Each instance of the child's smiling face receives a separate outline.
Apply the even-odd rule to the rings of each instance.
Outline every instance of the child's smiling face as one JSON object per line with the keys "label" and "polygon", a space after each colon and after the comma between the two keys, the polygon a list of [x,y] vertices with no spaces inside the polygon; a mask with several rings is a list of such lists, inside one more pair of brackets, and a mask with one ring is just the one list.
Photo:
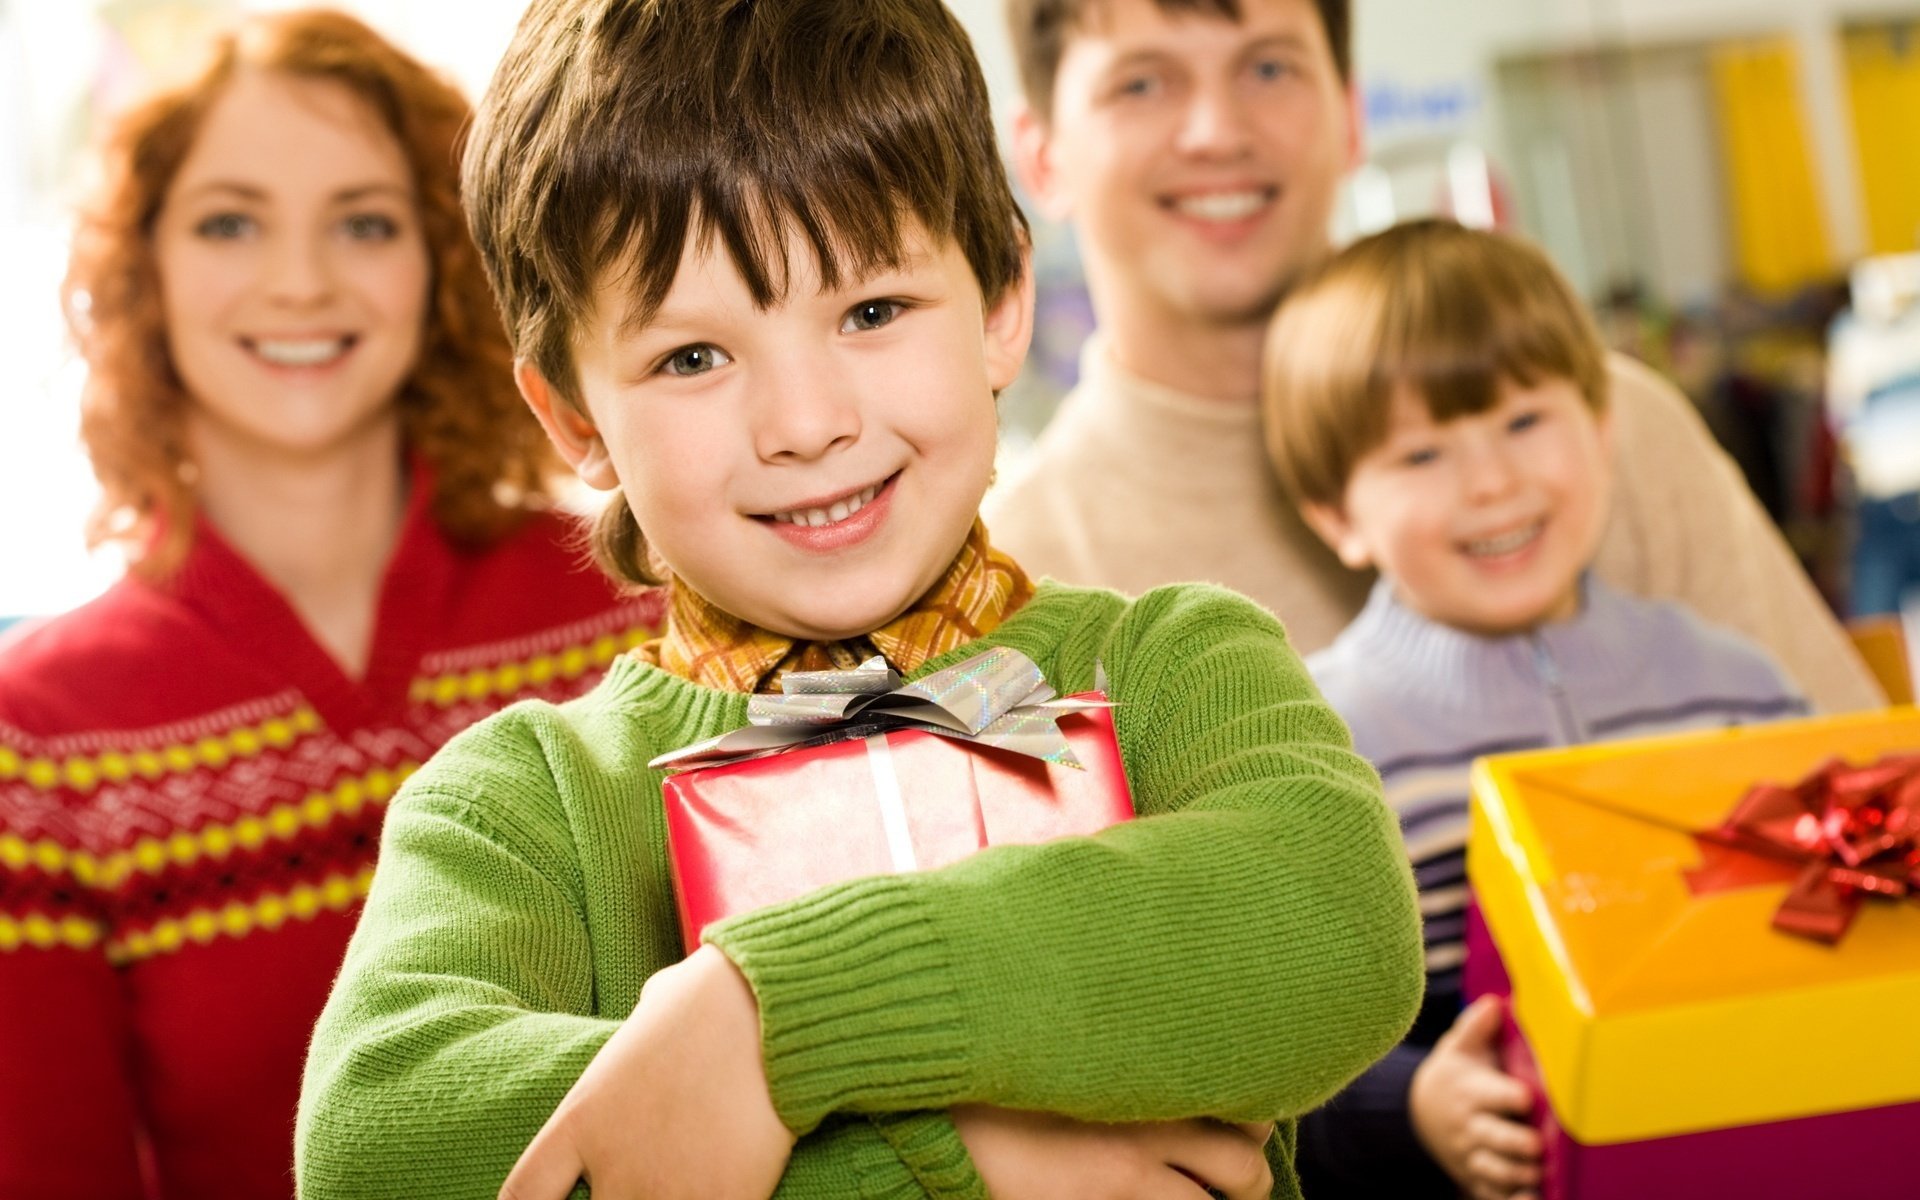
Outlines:
{"label": "child's smiling face", "polygon": [[1597,551],[1607,514],[1610,437],[1606,417],[1597,417],[1573,381],[1549,377],[1530,387],[1504,380],[1492,409],[1437,423],[1422,399],[1403,387],[1393,398],[1385,439],[1355,462],[1339,506],[1306,505],[1305,516],[1350,567],[1375,566],[1393,582],[1400,601],[1438,623],[1483,634],[1514,633],[1578,613],[1578,577]]}
{"label": "child's smiling face", "polygon": [[897,616],[935,584],[961,548],[991,476],[998,427],[994,396],[1018,374],[1030,334],[1032,294],[1025,277],[989,308],[962,250],[908,224],[899,266],[824,289],[809,245],[788,230],[789,285],[783,297],[761,310],[718,239],[690,239],[660,310],[639,327],[626,322],[630,292],[619,270],[604,271],[592,312],[575,333],[574,348],[585,418],[553,395],[529,364],[518,367],[523,390],[560,449],[589,485],[623,490],[653,553],[685,584],[727,612],[768,630],[799,639],[839,639],[869,632]]}

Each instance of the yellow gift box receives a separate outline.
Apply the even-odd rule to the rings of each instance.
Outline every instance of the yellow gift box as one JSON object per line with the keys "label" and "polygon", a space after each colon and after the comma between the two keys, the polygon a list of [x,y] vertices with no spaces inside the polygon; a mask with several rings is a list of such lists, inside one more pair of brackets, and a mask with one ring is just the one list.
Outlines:
{"label": "yellow gift box", "polygon": [[1836,947],[1785,934],[1770,925],[1789,883],[1694,894],[1685,875],[1702,864],[1701,848],[1688,831],[1715,828],[1754,783],[1794,784],[1834,757],[1865,764],[1890,753],[1920,751],[1920,709],[1905,709],[1487,758],[1475,765],[1467,875],[1512,983],[1514,1018],[1528,1040],[1555,1115],[1568,1134],[1584,1145],[1601,1145],[1913,1102],[1920,1093],[1920,903],[1869,901]]}

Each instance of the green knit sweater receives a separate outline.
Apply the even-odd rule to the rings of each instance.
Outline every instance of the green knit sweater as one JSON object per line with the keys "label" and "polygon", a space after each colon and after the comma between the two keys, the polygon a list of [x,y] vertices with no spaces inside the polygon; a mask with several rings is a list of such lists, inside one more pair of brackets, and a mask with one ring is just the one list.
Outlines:
{"label": "green knit sweater", "polygon": [[[1283,1122],[1275,1143],[1277,1195],[1294,1195],[1291,1118],[1319,1103],[1403,1036],[1419,1003],[1424,972],[1414,886],[1376,777],[1309,680],[1277,622],[1244,599],[1204,585],[1163,588],[1130,602],[1112,593],[1049,584],[990,636],[925,665],[924,674],[999,644],[1026,652],[1061,692],[1087,690],[1104,662],[1120,746],[1140,820],[1049,845],[992,847],[943,870],[858,880],[718,924],[705,935],[743,971],[758,998],[771,1098],[800,1138],[778,1195],[798,1197],[983,1196],[984,1191],[944,1110],[966,1101],[1114,1122],[1203,1116]],[[646,977],[681,958],[654,755],[745,723],[745,699],[622,660],[593,694],[564,706],[524,703],[478,725],[447,746],[408,782],[388,814],[372,893],[311,1046],[296,1132],[298,1177],[303,1197],[487,1197],[637,999]]]}

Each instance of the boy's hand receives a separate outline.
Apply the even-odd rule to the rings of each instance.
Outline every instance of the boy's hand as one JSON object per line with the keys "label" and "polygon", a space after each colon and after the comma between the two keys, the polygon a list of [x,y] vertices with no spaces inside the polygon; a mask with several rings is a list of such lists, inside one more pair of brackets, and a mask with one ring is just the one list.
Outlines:
{"label": "boy's hand", "polygon": [[1233,1200],[1268,1200],[1274,1183],[1262,1149],[1274,1125],[1232,1125],[1205,1120],[1113,1125],[1085,1123],[1056,1115],[964,1105],[952,1110],[953,1121],[993,1200],[1048,1200],[1063,1195],[1100,1200],[1198,1200],[1209,1193]]}
{"label": "boy's hand", "polygon": [[1503,1016],[1501,1000],[1487,995],[1467,1007],[1412,1076],[1409,1101],[1414,1130],[1429,1153],[1473,1200],[1533,1200],[1540,1178],[1542,1144],[1538,1133],[1524,1121],[1533,1103],[1528,1087],[1499,1070],[1496,1047]]}
{"label": "boy's hand", "polygon": [[704,946],[686,960],[649,978],[633,1013],[601,1049],[520,1158],[501,1189],[500,1200],[565,1200],[579,1178],[586,1177],[597,1200],[767,1200],[783,1175],[795,1138],[774,1112],[762,1060],[757,1003],[743,976],[719,950]]}

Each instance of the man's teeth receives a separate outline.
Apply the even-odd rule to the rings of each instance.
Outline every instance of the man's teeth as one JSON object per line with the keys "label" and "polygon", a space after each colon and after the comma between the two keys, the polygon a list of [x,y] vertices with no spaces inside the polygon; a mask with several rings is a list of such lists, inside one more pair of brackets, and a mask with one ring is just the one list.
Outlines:
{"label": "man's teeth", "polygon": [[251,344],[254,351],[261,357],[277,365],[301,367],[319,365],[329,362],[343,354],[349,346],[350,338],[329,338],[305,340],[254,340]]}
{"label": "man's teeth", "polygon": [[1180,197],[1174,201],[1176,209],[1185,215],[1205,220],[1223,222],[1243,219],[1255,213],[1267,204],[1270,197],[1266,190],[1212,193]]}
{"label": "man's teeth", "polygon": [[1469,554],[1477,556],[1497,556],[1511,553],[1520,549],[1532,541],[1539,533],[1542,527],[1541,523],[1537,522],[1497,537],[1468,541],[1465,546]]}
{"label": "man's teeth", "polygon": [[829,507],[787,511],[773,514],[773,520],[779,523],[816,527],[837,523],[846,519],[859,511],[874,498],[882,485],[876,483],[853,496],[835,503]]}

